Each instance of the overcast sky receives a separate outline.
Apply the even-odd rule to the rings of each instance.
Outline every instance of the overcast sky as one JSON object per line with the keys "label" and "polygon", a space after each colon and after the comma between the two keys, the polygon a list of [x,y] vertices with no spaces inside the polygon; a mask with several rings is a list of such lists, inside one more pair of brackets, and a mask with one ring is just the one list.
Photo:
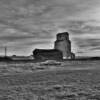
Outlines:
{"label": "overcast sky", "polygon": [[70,39],[72,42],[72,51],[77,54],[75,55],[90,56],[100,56],[100,0],[0,0],[0,54],[3,54],[3,47],[6,46],[8,47],[8,51],[9,55],[11,54],[28,55],[32,54],[32,50],[35,48],[54,48],[53,44],[57,33],[60,32],[68,31],[70,35]]}

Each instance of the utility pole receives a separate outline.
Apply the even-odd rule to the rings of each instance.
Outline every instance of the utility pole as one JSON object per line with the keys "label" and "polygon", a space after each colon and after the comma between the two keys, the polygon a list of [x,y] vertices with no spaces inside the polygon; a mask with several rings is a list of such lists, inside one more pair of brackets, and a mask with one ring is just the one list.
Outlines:
{"label": "utility pole", "polygon": [[5,47],[5,57],[7,57],[7,47]]}

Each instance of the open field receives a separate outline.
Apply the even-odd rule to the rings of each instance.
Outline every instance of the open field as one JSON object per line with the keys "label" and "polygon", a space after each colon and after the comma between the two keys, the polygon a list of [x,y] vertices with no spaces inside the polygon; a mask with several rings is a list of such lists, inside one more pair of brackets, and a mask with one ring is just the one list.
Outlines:
{"label": "open field", "polygon": [[100,61],[64,61],[61,66],[43,66],[43,70],[39,68],[39,64],[37,63],[29,62],[31,63],[25,62],[19,62],[21,63],[15,62],[0,62],[0,100],[100,100]]}

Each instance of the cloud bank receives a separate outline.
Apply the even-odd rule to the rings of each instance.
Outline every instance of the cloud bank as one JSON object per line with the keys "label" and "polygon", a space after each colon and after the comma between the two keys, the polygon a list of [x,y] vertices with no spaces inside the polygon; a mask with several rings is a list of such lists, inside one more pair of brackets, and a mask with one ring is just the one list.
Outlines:
{"label": "cloud bank", "polygon": [[99,50],[100,52],[100,39],[100,12],[100,1],[98,0],[0,0],[0,47],[7,46],[9,50],[9,54],[14,53],[23,55],[27,55],[31,54],[32,50],[37,47],[38,48],[52,48],[53,46],[53,42],[55,41],[55,37],[58,32],[68,31],[70,33],[70,37],[72,41],[72,49],[77,55],[88,56],[94,55],[96,56],[100,55]]}

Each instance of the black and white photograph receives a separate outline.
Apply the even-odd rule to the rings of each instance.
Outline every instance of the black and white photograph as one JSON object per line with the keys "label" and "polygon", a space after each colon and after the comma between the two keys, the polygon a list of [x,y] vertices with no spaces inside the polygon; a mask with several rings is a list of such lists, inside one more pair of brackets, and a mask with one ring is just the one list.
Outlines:
{"label": "black and white photograph", "polygon": [[100,0],[0,0],[0,100],[100,100]]}

